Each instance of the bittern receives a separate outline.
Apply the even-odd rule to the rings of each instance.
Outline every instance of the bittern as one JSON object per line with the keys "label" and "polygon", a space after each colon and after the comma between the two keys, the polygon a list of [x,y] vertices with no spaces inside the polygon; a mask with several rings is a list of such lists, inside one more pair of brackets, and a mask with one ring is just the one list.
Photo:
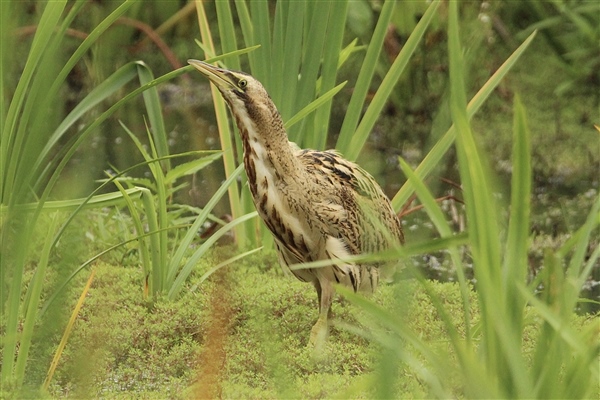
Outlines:
{"label": "bittern", "polygon": [[343,262],[351,255],[380,252],[401,245],[404,239],[400,221],[390,202],[372,176],[356,164],[345,159],[336,151],[303,150],[289,140],[281,117],[274,103],[261,83],[249,74],[219,68],[197,60],[187,61],[209,79],[218,89],[226,101],[239,129],[243,145],[243,160],[253,201],[260,216],[274,237],[281,265],[285,269],[292,265],[321,260],[334,260],[330,266],[316,268],[294,269],[290,272],[302,281],[312,283],[317,291],[319,303],[319,317],[311,332],[310,343],[315,345],[324,341],[328,332],[328,320],[335,291],[334,284],[342,284],[356,291],[374,291],[378,285],[381,264]]}

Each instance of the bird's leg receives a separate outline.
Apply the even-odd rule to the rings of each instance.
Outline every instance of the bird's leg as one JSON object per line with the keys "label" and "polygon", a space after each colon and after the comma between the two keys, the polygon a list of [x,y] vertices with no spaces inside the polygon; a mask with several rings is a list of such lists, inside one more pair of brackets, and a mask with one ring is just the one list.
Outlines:
{"label": "bird's leg", "polygon": [[314,282],[315,288],[316,288],[319,302],[319,316],[317,321],[311,330],[310,341],[310,345],[314,347],[320,346],[325,343],[328,333],[329,328],[328,324],[328,320],[331,316],[331,307],[335,291],[332,284],[327,279],[320,279]]}

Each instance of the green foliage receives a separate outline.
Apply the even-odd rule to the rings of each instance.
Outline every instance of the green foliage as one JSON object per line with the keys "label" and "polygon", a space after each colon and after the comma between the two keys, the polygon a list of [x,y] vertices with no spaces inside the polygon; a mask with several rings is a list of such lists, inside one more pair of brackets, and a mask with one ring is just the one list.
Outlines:
{"label": "green foliage", "polygon": [[[153,18],[154,8],[175,7],[167,2],[150,7],[131,1],[108,6],[109,16],[100,18],[97,3],[56,1],[40,4],[37,31],[26,54],[15,43],[14,29],[24,18],[10,2],[0,2],[2,65],[0,109],[0,169],[2,344],[1,395],[8,397],[48,397],[37,391],[86,277],[80,272],[95,267],[97,275],[48,391],[55,397],[116,397],[171,398],[195,393],[193,382],[201,378],[199,361],[215,318],[211,304],[216,275],[226,275],[231,327],[226,337],[227,360],[217,382],[224,397],[372,398],[377,397],[598,397],[598,319],[573,315],[580,304],[580,290],[596,266],[600,253],[596,241],[600,203],[593,189],[584,200],[532,214],[532,166],[539,156],[549,165],[580,162],[562,156],[558,146],[537,147],[541,137],[530,138],[525,108],[515,95],[513,112],[510,208],[496,199],[497,184],[480,145],[479,132],[502,116],[493,106],[475,126],[468,122],[518,62],[533,39],[533,27],[567,45],[579,36],[586,46],[576,51],[559,52],[569,73],[560,93],[592,75],[597,58],[589,54],[597,35],[596,6],[554,2],[542,6],[542,22],[516,36],[523,42],[467,104],[468,81],[463,71],[477,69],[477,59],[461,45],[456,3],[449,3],[450,112],[454,125],[441,137],[414,172],[402,159],[399,164],[408,181],[393,198],[398,210],[415,192],[441,239],[409,244],[395,253],[380,255],[383,260],[446,250],[457,273],[458,284],[441,284],[421,278],[386,286],[370,301],[347,293],[348,300],[334,305],[336,322],[324,354],[317,361],[305,345],[317,312],[313,288],[281,276],[267,238],[248,222],[254,215],[246,188],[237,184],[240,147],[229,131],[224,105],[215,97],[227,179],[202,209],[172,204],[172,195],[184,187],[177,182],[220,156],[198,152],[170,155],[157,85],[193,69],[187,66],[154,79],[151,69],[141,62],[125,63],[120,39],[128,28],[109,29],[125,13]],[[218,27],[198,7],[203,49],[211,61],[226,60],[229,67],[241,69],[240,54],[249,51],[249,70],[265,83],[283,114],[292,138],[307,147],[324,148],[333,98],[346,84],[337,82],[340,68],[359,52],[366,50],[337,146],[355,159],[399,80],[406,79],[406,67],[427,27],[444,22],[443,4],[412,4],[406,16],[419,7],[424,13],[419,23],[402,19],[394,1],[384,1],[370,42],[363,47],[355,40],[344,46],[346,16],[366,44],[371,22],[356,13],[368,2],[277,2],[272,10],[267,2],[215,2]],[[64,172],[83,144],[122,108],[143,95],[149,149],[126,128],[144,161],[123,170],[93,188],[91,172],[79,167],[78,186]],[[441,164],[452,144],[457,151],[466,204],[468,233],[455,234],[423,181]],[[81,62],[96,85],[67,112],[61,113],[64,82]],[[383,71],[379,55],[389,21],[413,32],[388,72]],[[209,249],[232,228],[243,249],[252,241],[266,244],[267,258],[252,255],[257,249],[234,255],[232,248],[212,257]],[[568,233],[552,239],[551,246],[530,234],[531,222],[548,230],[558,211]],[[89,36],[76,46],[66,39],[67,29],[91,6]],[[227,191],[234,220],[226,224],[209,213]],[[532,283],[526,279],[531,243],[545,269]],[[209,220],[221,225],[216,234],[197,246],[197,231]],[[463,272],[465,245],[472,253],[475,282],[473,287]],[[583,203],[593,209],[583,221],[571,215]],[[136,167],[150,169],[149,178],[129,176]],[[211,35],[217,32],[222,56],[216,57]],[[384,80],[375,91],[371,86],[378,73]],[[20,72],[9,60],[26,59]],[[134,127],[126,111],[123,126]],[[140,282],[148,282],[149,303]],[[370,89],[375,95],[369,105],[364,104]],[[175,166],[178,157],[195,158]],[[120,46],[98,46],[103,39]],[[581,146],[589,144],[588,136],[580,135]],[[104,193],[114,183],[120,191]],[[132,89],[128,86],[137,78],[141,84]],[[559,136],[545,135],[553,144]]]}
{"label": "green foliage", "polygon": [[565,74],[554,90],[556,94],[561,95],[583,88],[593,87],[597,89],[600,82],[600,56],[597,51],[600,38],[600,5],[594,2],[580,1],[551,1],[527,0],[516,9],[511,12],[520,14],[521,19],[525,13],[531,23],[515,36],[520,39],[534,30],[538,30],[555,54],[555,62],[560,64]]}
{"label": "green foliage", "polygon": [[[49,2],[43,8],[24,68],[13,93],[2,91],[2,131],[0,143],[0,159],[1,269],[3,344],[3,366],[0,379],[2,386],[20,387],[24,380],[36,324],[39,319],[59,307],[54,301],[63,295],[66,287],[78,274],[106,252],[135,240],[140,241],[140,253],[146,273],[142,282],[152,282],[150,288],[152,296],[170,289],[172,298],[177,294],[191,267],[178,271],[183,259],[183,251],[178,251],[168,265],[168,230],[173,228],[167,206],[176,180],[207,165],[211,159],[195,160],[171,169],[166,135],[158,93],[155,86],[185,72],[183,68],[155,79],[150,69],[141,62],[128,63],[117,70],[88,94],[60,121],[55,117],[64,115],[56,107],[62,106],[60,89],[73,69],[107,29],[133,5],[134,1],[125,1],[95,27],[67,59],[59,49],[69,27],[86,2],[80,0],[65,11],[66,1]],[[80,146],[106,120],[121,107],[143,92],[151,132],[152,156],[143,151],[146,162],[122,171],[121,175],[141,165],[149,165],[156,183],[150,185],[156,193],[156,197],[148,188],[132,185],[127,190],[113,177],[100,185],[84,198],[48,201],[51,196],[60,197],[56,189],[63,178],[61,174]],[[44,305],[40,308],[42,295],[46,289],[46,275],[50,273],[49,259],[61,241],[66,242],[64,233],[69,225],[84,208],[113,206],[128,206],[135,216],[137,235],[102,251],[75,269],[70,265],[63,265],[62,281],[54,283],[53,292],[46,295]],[[38,259],[30,260],[37,253],[32,240],[43,212],[49,210],[69,210],[70,214],[59,228],[51,224]],[[196,262],[216,240],[234,226],[254,216],[249,214],[226,225],[192,255],[191,259]],[[126,86],[134,77],[139,77],[140,85],[102,113],[96,109]],[[217,195],[190,227],[194,230],[181,245],[187,247],[221,195]],[[22,279],[28,262],[36,264],[35,277],[27,286]],[[71,185],[69,196],[85,193],[93,180],[89,178],[83,186]],[[2,3],[2,25],[14,28],[8,18],[13,14]],[[141,202],[150,232],[145,232],[136,202]],[[5,49],[11,49],[12,33],[2,37],[3,63]],[[99,194],[112,181],[119,186],[120,192]],[[3,70],[2,88],[9,88],[10,75]],[[96,118],[89,121],[84,118],[91,112],[97,112]],[[230,175],[229,185],[239,171]],[[12,93],[8,107],[5,102]]]}
{"label": "green foliage", "polygon": [[[546,301],[538,299],[535,294],[537,282],[526,286],[527,256],[529,232],[531,181],[531,147],[524,109],[517,96],[514,104],[512,180],[510,213],[506,233],[501,228],[500,207],[492,196],[495,186],[483,152],[479,149],[468,121],[462,50],[460,43],[457,4],[450,3],[448,34],[450,69],[450,112],[457,131],[456,146],[468,224],[469,248],[472,255],[480,317],[476,323],[470,320],[471,307],[464,278],[460,279],[464,334],[460,334],[448,308],[442,299],[432,291],[430,282],[419,279],[431,299],[449,337],[449,349],[440,352],[387,311],[351,293],[345,295],[369,312],[382,328],[372,333],[348,328],[362,335],[374,338],[396,356],[384,355],[381,359],[381,370],[394,370],[405,364],[411,366],[427,384],[431,396],[447,397],[460,386],[459,394],[471,398],[545,398],[552,396],[571,398],[586,398],[598,385],[597,361],[600,350],[598,343],[587,345],[595,327],[578,332],[567,328],[574,317],[575,306],[581,289],[599,255],[599,250],[593,251],[589,261],[582,259],[591,237],[599,222],[600,198],[596,201],[586,222],[568,243],[556,252],[549,251],[545,265],[549,269],[543,280]],[[527,303],[532,305],[531,311],[541,316],[532,367],[527,365],[522,346]],[[424,198],[423,204],[439,226],[441,235],[448,234],[433,203],[414,174],[403,165],[407,174]],[[375,387],[387,388],[395,382],[395,376],[382,374]],[[568,253],[572,255],[565,279],[559,267]],[[450,374],[447,361],[456,358],[457,376]],[[415,361],[415,357],[424,357],[425,364]],[[391,395],[392,391],[381,391],[381,395]]]}

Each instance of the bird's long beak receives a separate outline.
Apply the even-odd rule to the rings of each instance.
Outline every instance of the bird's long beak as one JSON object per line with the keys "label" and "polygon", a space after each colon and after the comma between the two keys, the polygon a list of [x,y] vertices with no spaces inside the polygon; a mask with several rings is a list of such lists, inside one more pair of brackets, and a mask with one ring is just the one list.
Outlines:
{"label": "bird's long beak", "polygon": [[219,89],[226,90],[234,89],[236,87],[234,83],[229,76],[228,71],[222,69],[201,61],[192,59],[188,59],[188,63],[194,67],[205,76],[210,79],[212,83],[216,85]]}

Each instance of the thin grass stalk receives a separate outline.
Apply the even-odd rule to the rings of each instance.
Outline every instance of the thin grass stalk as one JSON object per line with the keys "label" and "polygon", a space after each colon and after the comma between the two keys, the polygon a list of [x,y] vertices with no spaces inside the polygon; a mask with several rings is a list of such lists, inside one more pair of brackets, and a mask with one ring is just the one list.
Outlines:
{"label": "thin grass stalk", "polygon": [[87,282],[74,308],[69,321],[66,327],[58,347],[56,351],[47,375],[42,387],[46,391],[52,379],[54,373],[57,367],[69,337],[71,333],[77,317],[93,281],[95,274],[95,270],[92,270]]}
{"label": "thin grass stalk", "polygon": [[[156,201],[150,190],[141,188],[141,199],[146,215],[146,220],[148,224],[148,231],[155,233],[149,236],[150,241],[149,246],[151,265],[150,269],[151,273],[150,279],[147,280],[148,284],[148,292],[153,299],[167,288],[167,268],[166,249],[163,249],[162,236],[167,234],[167,225],[161,225],[157,218],[157,213],[155,205]],[[138,235],[145,231],[140,231]]]}
{"label": "thin grass stalk", "polygon": [[[151,141],[154,145],[156,149],[157,157],[165,158],[161,162],[162,169],[165,174],[171,169],[170,159],[166,158],[169,154],[168,140],[162,112],[159,94],[157,88],[154,87],[142,93],[150,125],[149,132]],[[143,61],[137,61],[136,63],[138,76],[141,86],[155,79],[151,70]]]}
{"label": "thin grass stalk", "polygon": [[254,55],[255,64],[251,72],[256,73],[261,82],[266,82],[267,88],[270,87],[270,80],[274,78],[270,65],[270,57],[273,53],[273,47],[276,43],[270,39],[275,24],[271,22],[269,3],[266,1],[250,1],[251,13],[254,26],[254,39],[257,44],[261,44],[261,50]]}
{"label": "thin grass stalk", "polygon": [[[221,43],[221,53],[226,53],[234,51],[238,49],[236,37],[236,32],[231,11],[230,3],[227,1],[217,1],[215,4],[217,12],[219,35]],[[237,70],[241,70],[239,57],[228,57],[228,67]]]}
{"label": "thin grass stalk", "polygon": [[[123,197],[131,216],[135,229],[138,234],[138,244],[144,279],[144,288],[143,292],[146,298],[147,298],[150,293],[154,293],[155,287],[155,283],[153,280],[152,272],[153,261],[150,255],[149,247],[146,243],[145,237],[140,236],[144,231],[142,221],[133,200],[122,185],[118,180],[113,180],[113,182]],[[136,189],[140,192],[148,220],[152,218],[151,211],[147,207],[154,207],[149,189],[136,187]],[[153,205],[146,205],[148,196],[152,204]],[[149,221],[149,230],[154,231],[151,227]],[[155,230],[157,226],[155,222],[154,226]],[[152,252],[153,256],[156,253]]]}
{"label": "thin grass stalk", "polygon": [[284,82],[283,79],[284,52],[285,29],[286,23],[285,16],[286,18],[285,8],[289,2],[276,2],[272,31],[266,39],[271,43],[271,53],[266,56],[271,56],[271,62],[267,66],[267,73],[270,75],[265,87],[270,94],[275,104],[279,106],[282,94],[282,90]]}
{"label": "thin grass stalk", "polygon": [[[297,99],[299,87],[299,82],[298,75],[300,71],[303,44],[302,42],[303,26],[306,16],[306,0],[298,0],[286,4],[285,13],[283,17],[286,21],[283,32],[285,40],[283,44],[283,58],[281,80],[279,85],[279,89],[275,94],[274,100],[277,105],[284,121],[291,117],[297,104]],[[293,135],[290,140],[294,141],[296,139]],[[274,31],[274,36],[278,33]],[[314,44],[308,44],[312,47]]]}
{"label": "thin grass stalk", "polygon": [[[244,42],[247,47],[256,45],[260,45],[255,36],[255,28],[253,24],[247,4],[244,0],[236,0],[234,1]],[[258,50],[248,55],[250,66],[250,70],[253,71],[257,69],[257,62],[256,55],[265,50],[262,47]],[[252,2],[255,3],[264,3],[262,2]],[[231,14],[231,18],[233,21],[233,17]]]}
{"label": "thin grass stalk", "polygon": [[[236,168],[235,163],[235,148],[232,141],[225,103],[218,91],[212,84],[211,89],[219,133],[224,163],[225,173],[226,177],[230,177]],[[210,30],[204,8],[203,2],[196,0],[196,8],[202,41],[211,51],[214,55],[215,51]],[[231,211],[233,219],[240,217],[243,213],[238,186],[236,185],[231,185],[228,192]],[[247,239],[244,234],[243,226],[237,226],[234,232],[236,242],[241,249],[247,247]]]}
{"label": "thin grass stalk", "polygon": [[[295,80],[298,81],[297,94],[289,100],[293,100],[293,112],[309,103],[316,96],[316,84],[321,64],[325,42],[323,39],[326,34],[329,20],[330,2],[312,2],[307,4],[307,9],[304,24],[304,38],[302,38],[302,45],[299,49],[301,53],[299,75]],[[287,131],[291,139],[297,142],[303,147],[316,148],[315,143],[310,140],[312,135],[327,136],[327,130],[319,132],[307,132],[306,125],[313,127],[314,115],[311,115],[295,128]]]}

